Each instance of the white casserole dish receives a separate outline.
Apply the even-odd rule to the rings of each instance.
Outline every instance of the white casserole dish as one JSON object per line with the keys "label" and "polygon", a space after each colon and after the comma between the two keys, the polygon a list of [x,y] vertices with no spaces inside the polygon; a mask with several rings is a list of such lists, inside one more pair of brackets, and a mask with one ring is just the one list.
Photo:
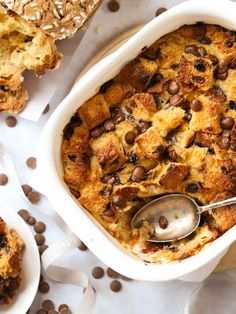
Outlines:
{"label": "white casserole dish", "polygon": [[92,252],[106,264],[123,275],[139,280],[162,281],[177,279],[192,281],[201,281],[213,270],[230,246],[236,239],[236,226],[230,230],[196,255],[179,262],[175,262],[163,265],[157,264],[148,264],[136,259],[121,247],[93,218],[87,211],[80,206],[63,181],[63,174],[60,156],[62,130],[78,107],[94,94],[102,84],[115,76],[125,64],[136,57],[144,46],[149,46],[160,37],[176,29],[185,24],[192,24],[199,21],[212,24],[217,24],[230,29],[236,30],[236,21],[235,17],[236,3],[226,0],[206,0],[202,1],[196,0],[190,0],[169,10],[149,23],[120,48],[112,54],[98,63],[76,84],[71,92],[58,107],[49,120],[43,131],[39,145],[38,160],[38,169],[36,174],[37,182],[35,187],[46,195],[56,211],[61,216],[76,235],[89,247]]}

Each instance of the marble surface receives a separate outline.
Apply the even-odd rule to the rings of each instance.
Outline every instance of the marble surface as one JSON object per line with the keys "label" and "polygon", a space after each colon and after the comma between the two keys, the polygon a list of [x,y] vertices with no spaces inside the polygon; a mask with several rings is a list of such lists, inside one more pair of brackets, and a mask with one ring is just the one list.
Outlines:
{"label": "marble surface", "polygon": [[[192,292],[202,284],[196,283],[189,283],[178,281],[174,281],[162,283],[129,281],[129,282],[122,281],[123,288],[121,292],[117,293],[112,292],[109,288],[111,279],[106,276],[99,280],[92,278],[91,273],[92,268],[99,265],[106,268],[90,251],[83,252],[75,250],[59,260],[59,264],[73,267],[77,267],[84,271],[90,278],[97,292],[97,300],[94,314],[142,314],[146,313],[153,314],[180,314],[184,313],[184,307]],[[90,51],[85,51],[81,56],[81,60],[85,60],[91,58],[99,48],[111,39],[111,36],[107,37],[105,31],[102,26],[104,18],[109,20],[114,36],[133,26],[150,20],[155,14],[156,9],[162,6],[169,7],[183,1],[133,0],[120,0],[121,8],[119,12],[113,14],[107,11],[107,1],[105,1],[93,19],[88,31],[92,37],[95,45],[91,45]],[[18,124],[13,128],[6,127],[5,120],[7,114],[1,114],[0,125],[0,142],[6,147],[14,162],[22,184],[28,183],[33,171],[27,167],[25,162],[27,158],[36,154],[37,144],[41,131],[52,111],[52,107],[50,112],[42,116],[37,123],[17,118]],[[29,204],[25,204],[15,191],[13,182],[9,176],[9,183],[5,186],[0,187],[0,198],[9,204],[16,211],[22,208],[27,208],[34,217],[47,223],[47,229],[45,233],[47,245],[53,244],[57,240],[63,237],[63,234],[56,225],[45,216],[34,210]],[[35,313],[43,300],[50,298],[58,305],[62,303],[66,303],[70,305],[72,312],[74,312],[77,304],[82,295],[82,288],[52,282],[48,280],[50,284],[50,293],[43,295],[38,292],[32,307],[31,313]],[[222,279],[232,281],[236,280],[236,271],[231,270],[226,272],[213,275],[210,278]],[[52,210],[46,199],[43,196],[40,205]],[[125,14],[130,17],[126,19],[126,24],[120,24],[120,16]],[[223,294],[219,280],[216,288]],[[87,46],[83,42],[86,38],[86,35],[82,42],[82,49]],[[0,166],[0,172],[5,171]],[[204,313],[212,313],[211,309],[210,311]],[[100,26],[102,31],[98,31]],[[224,313],[234,313],[226,311]],[[77,65],[79,70],[78,61],[77,59]],[[208,303],[211,307],[212,303]]]}

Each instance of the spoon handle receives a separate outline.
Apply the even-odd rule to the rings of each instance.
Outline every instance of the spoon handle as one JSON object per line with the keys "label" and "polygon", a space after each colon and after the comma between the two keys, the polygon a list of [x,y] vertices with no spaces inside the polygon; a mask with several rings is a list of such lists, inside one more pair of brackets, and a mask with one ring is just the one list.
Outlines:
{"label": "spoon handle", "polygon": [[211,204],[203,206],[198,207],[200,208],[200,213],[202,213],[209,210],[217,208],[223,206],[230,205],[236,203],[236,197],[232,197],[234,198],[230,198],[223,201],[221,201]]}

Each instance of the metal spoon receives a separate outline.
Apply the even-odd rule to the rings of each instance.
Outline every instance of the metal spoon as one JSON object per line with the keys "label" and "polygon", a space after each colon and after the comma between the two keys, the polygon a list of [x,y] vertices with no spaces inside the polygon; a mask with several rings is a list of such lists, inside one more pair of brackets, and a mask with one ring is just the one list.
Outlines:
{"label": "metal spoon", "polygon": [[153,236],[146,240],[152,242],[170,242],[179,239],[181,239],[191,234],[198,226],[200,222],[201,214],[206,211],[220,207],[236,203],[236,197],[208,205],[204,206],[199,206],[191,197],[181,194],[170,194],[151,201],[143,207],[136,213],[131,222],[131,228],[140,228],[145,220],[153,227],[155,231]]}

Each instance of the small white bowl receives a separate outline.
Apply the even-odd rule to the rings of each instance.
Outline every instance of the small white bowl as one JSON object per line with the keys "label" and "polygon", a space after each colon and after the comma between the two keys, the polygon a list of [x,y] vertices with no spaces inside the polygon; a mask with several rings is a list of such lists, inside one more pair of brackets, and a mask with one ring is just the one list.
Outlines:
{"label": "small white bowl", "polygon": [[190,0],[170,9],[147,24],[136,34],[116,51],[98,63],[80,79],[71,92],[58,107],[49,120],[42,134],[39,147],[38,160],[36,188],[48,196],[49,200],[55,209],[73,231],[90,249],[97,256],[107,265],[126,276],[140,280],[161,281],[176,279],[191,281],[201,281],[212,271],[231,245],[236,239],[236,225],[196,255],[188,258],[180,262],[176,262],[163,265],[155,264],[147,264],[127,252],[93,218],[73,197],[63,181],[63,171],[60,156],[60,151],[63,129],[76,109],[80,106],[90,97],[95,94],[99,86],[115,76],[123,66],[138,55],[143,47],[149,46],[159,38],[185,24],[193,24],[199,21],[212,24],[219,24],[226,28],[236,30],[236,3],[226,0]]}
{"label": "small white bowl", "polygon": [[0,306],[0,314],[25,314],[28,310],[32,303],[37,292],[39,282],[40,274],[40,260],[37,246],[35,241],[33,235],[26,224],[20,216],[16,212],[11,209],[4,203],[0,200],[0,216],[6,223],[8,228],[12,228],[15,229],[22,239],[25,245],[23,253],[22,268],[22,280],[20,288],[15,297],[13,301],[10,305],[6,305]]}

